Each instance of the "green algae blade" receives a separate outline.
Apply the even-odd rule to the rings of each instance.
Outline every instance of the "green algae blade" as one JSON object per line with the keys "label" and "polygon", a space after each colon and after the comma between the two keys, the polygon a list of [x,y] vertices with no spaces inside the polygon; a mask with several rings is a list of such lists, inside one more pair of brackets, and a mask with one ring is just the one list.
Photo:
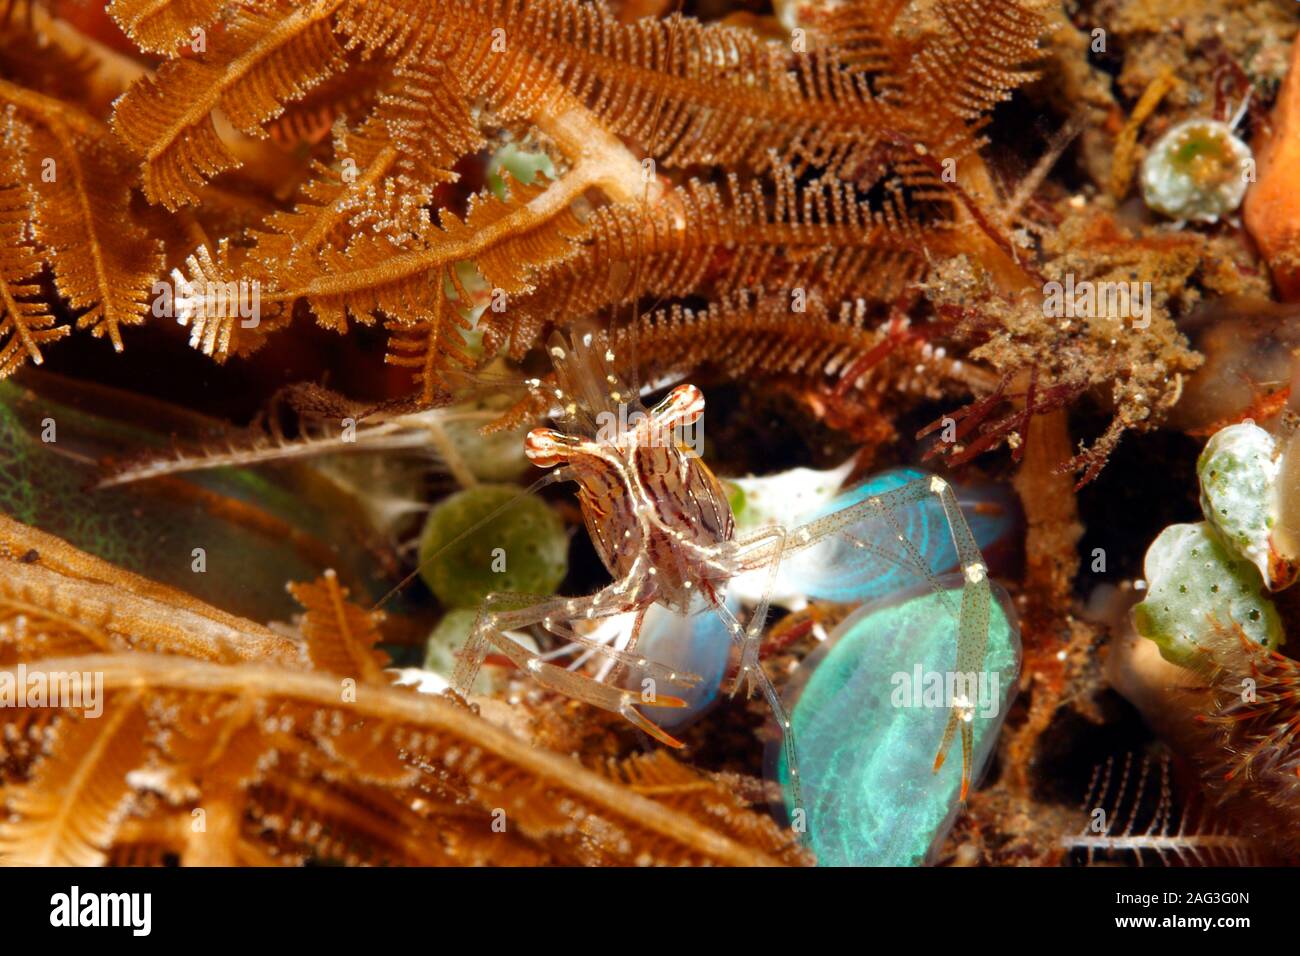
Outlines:
{"label": "green algae blade", "polygon": [[226,468],[104,489],[93,488],[100,475],[97,462],[104,455],[169,447],[167,432],[194,426],[193,416],[111,390],[47,376],[25,375],[23,379],[40,384],[39,392],[12,381],[0,382],[0,513],[58,536],[104,560],[180,589],[214,605],[260,621],[289,618],[299,607],[285,590],[287,580],[311,580],[332,566],[358,594],[383,592],[377,567],[356,544],[372,535],[359,507],[340,491],[305,467],[253,470]]}

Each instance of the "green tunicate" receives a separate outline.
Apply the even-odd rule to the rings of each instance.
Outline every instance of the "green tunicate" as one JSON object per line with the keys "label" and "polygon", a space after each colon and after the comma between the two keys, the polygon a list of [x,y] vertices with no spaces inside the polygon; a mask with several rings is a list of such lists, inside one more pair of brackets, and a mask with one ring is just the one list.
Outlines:
{"label": "green tunicate", "polygon": [[1212,436],[1198,460],[1197,467],[1201,490],[1201,504],[1204,515],[1226,543],[1252,563],[1270,586],[1290,581],[1269,582],[1270,566],[1281,568],[1284,562],[1270,562],[1270,533],[1275,522],[1273,489],[1280,467],[1276,443],[1272,435],[1250,421],[1221,429]]}
{"label": "green tunicate", "polygon": [[[420,543],[421,576],[444,606],[461,608],[476,607],[491,592],[518,592],[545,595],[553,594],[567,571],[567,538],[562,521],[540,497],[525,495],[514,485],[484,484],[455,493],[431,509]],[[433,558],[434,554],[507,503],[509,508]]]}
{"label": "green tunicate", "polygon": [[[483,434],[483,426],[492,416],[484,417],[481,413],[504,413],[508,403],[484,399],[458,407],[447,417],[442,426],[447,437],[468,468],[478,480],[488,482],[502,482],[517,479],[530,467],[524,452],[524,437],[530,425],[526,424],[515,429]],[[457,417],[456,412],[464,412],[466,417]]]}
{"label": "green tunicate", "polygon": [[539,172],[551,179],[555,178],[554,164],[546,153],[522,150],[516,144],[507,144],[498,151],[489,162],[487,174],[488,184],[498,198],[505,199],[508,190],[506,180],[501,174],[503,170],[509,173],[512,178],[525,185],[531,185]]}
{"label": "green tunicate", "polygon": [[734,482],[724,480],[723,484],[727,495],[730,508],[738,523],[742,521],[742,516],[746,506],[746,495],[743,487]]}
{"label": "green tunicate", "polygon": [[[437,674],[450,681],[458,663],[458,656],[464,649],[472,633],[478,614],[476,609],[455,608],[449,611],[431,633],[426,642],[424,668]],[[499,689],[503,682],[498,675],[499,669],[480,667],[471,690],[472,694],[487,695]],[[527,650],[533,653],[538,651],[536,644],[525,634],[512,634],[512,639],[522,643]]]}
{"label": "green tunicate", "polygon": [[[933,763],[949,717],[952,696],[947,689],[957,661],[956,616],[963,594],[957,587],[889,604],[874,603],[859,610],[839,627],[820,651],[801,664],[793,686],[802,685],[792,715],[806,814],[807,841],[822,866],[916,866],[928,861],[956,817],[963,763],[959,735],[954,738],[943,767],[935,774]],[[973,780],[977,780],[991,753],[1016,684],[1020,655],[1019,635],[1004,592],[994,584],[986,655],[981,672],[975,672]],[[783,753],[776,768],[793,822],[798,822]]]}
{"label": "green tunicate", "polygon": [[477,617],[477,609],[458,609],[449,610],[431,633],[426,643],[424,668],[450,679],[457,665],[457,653],[463,649],[471,634]]}
{"label": "green tunicate", "polygon": [[1255,566],[1231,550],[1208,522],[1179,524],[1166,527],[1147,550],[1144,569],[1149,594],[1134,610],[1134,623],[1139,633],[1157,643],[1164,658],[1182,666],[1194,666],[1200,658],[1196,650],[1203,642],[1197,637],[1213,626],[1240,626],[1249,639],[1273,649],[1283,638],[1282,623],[1270,599],[1263,594],[1263,580]]}

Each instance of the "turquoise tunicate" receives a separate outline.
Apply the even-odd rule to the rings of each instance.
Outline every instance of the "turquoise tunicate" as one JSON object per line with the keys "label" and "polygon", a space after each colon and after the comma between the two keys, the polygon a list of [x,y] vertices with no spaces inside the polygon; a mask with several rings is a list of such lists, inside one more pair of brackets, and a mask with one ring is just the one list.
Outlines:
{"label": "turquoise tunicate", "polygon": [[[937,498],[928,496],[899,510],[891,520],[870,513],[844,530],[855,540],[869,542],[873,548],[866,552],[838,534],[783,561],[772,589],[768,572],[762,568],[733,579],[727,587],[728,604],[736,614],[743,603],[755,604],[765,594],[776,605],[800,606],[809,599],[853,603],[883,599],[896,593],[912,593],[927,582],[927,572],[909,564],[910,554],[895,541],[900,530],[919,553],[931,576],[955,570],[958,562],[946,516]],[[848,465],[829,471],[798,469],[762,478],[741,479],[732,483],[733,508],[741,504],[737,518],[742,534],[751,534],[770,524],[784,524],[787,530],[931,475],[914,467],[884,471],[849,489],[836,490],[849,471]],[[689,706],[664,712],[660,724],[671,731],[687,726],[711,707],[723,679],[732,641],[718,614],[703,612],[684,617],[655,609],[647,615],[638,649],[648,658],[701,676],[701,683],[683,695]],[[1014,534],[1018,515],[1009,491],[1001,485],[979,482],[953,486],[963,513],[980,549],[996,548]]]}
{"label": "turquoise tunicate", "polygon": [[[928,863],[956,817],[963,759],[959,735],[954,737],[942,769],[931,771],[948,720],[952,698],[964,689],[953,677],[957,652],[956,611],[963,597],[956,576],[947,576],[942,590],[868,605],[855,612],[798,669],[787,691],[802,782],[807,842],[822,866],[913,866]],[[974,752],[972,779],[977,781],[990,756],[1016,685],[1020,661],[1019,632],[1005,591],[993,584],[987,651],[982,671],[974,674]],[[799,825],[783,753],[777,747],[773,761],[792,822]]]}
{"label": "turquoise tunicate", "polygon": [[[908,551],[896,542],[900,532],[923,559],[930,574],[942,574],[957,569],[958,559],[945,513],[939,498],[930,495],[899,510],[892,520],[870,513],[845,529],[846,535],[834,535],[822,543],[790,557],[782,566],[782,590],[795,590],[809,598],[847,603],[873,600],[926,583],[926,573],[910,564]],[[1008,494],[999,485],[979,484],[967,486],[953,485],[959,504],[978,546],[985,551],[1013,530],[1017,519]],[[931,475],[914,467],[887,470],[841,493],[801,520],[807,521],[845,509]],[[854,541],[868,542],[871,549],[859,548]]]}
{"label": "turquoise tunicate", "polygon": [[[541,499],[529,496],[423,568],[422,574],[444,605],[473,609],[491,589],[551,593],[565,573],[564,535],[558,520]],[[900,561],[906,554],[892,545],[897,531],[892,522],[869,516],[848,529],[854,536],[872,541],[881,549],[870,556],[832,541],[781,567],[777,589],[806,589],[801,596],[858,602],[914,588],[926,575]],[[686,707],[657,711],[656,722],[674,733],[694,722],[714,704],[723,681],[734,642],[719,615],[700,604],[686,617],[657,606],[647,611],[637,650],[648,659],[702,678],[694,688],[671,690],[686,701]],[[421,546],[421,560],[493,510],[519,496],[514,486],[485,485],[459,493],[439,504],[430,515]],[[848,468],[826,474],[821,487],[807,481],[818,474],[797,469],[804,519],[849,507],[871,494],[880,494],[929,475],[911,468],[885,472],[847,491],[835,492]],[[942,573],[958,563],[943,510],[930,495],[898,512],[898,525],[928,562],[931,573]],[[957,489],[960,503],[978,543],[984,547],[1009,534],[1015,518],[999,490],[977,486]],[[771,480],[751,479],[743,492],[755,511],[766,497],[777,503],[791,501],[785,487],[769,487]],[[430,643],[430,653],[446,644],[443,634],[469,630],[471,612],[464,617],[450,613]],[[742,619],[743,588],[728,587],[728,606]],[[496,548],[505,570],[491,572]],[[433,657],[427,667],[439,670]],[[765,570],[756,574],[766,584]],[[895,551],[892,560],[881,554]]]}

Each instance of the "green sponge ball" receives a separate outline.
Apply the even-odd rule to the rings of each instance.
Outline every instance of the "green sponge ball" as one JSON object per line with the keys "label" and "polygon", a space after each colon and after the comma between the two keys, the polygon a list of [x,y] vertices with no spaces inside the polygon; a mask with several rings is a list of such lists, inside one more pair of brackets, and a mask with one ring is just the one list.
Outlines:
{"label": "green sponge ball", "polygon": [[[463,608],[477,607],[488,594],[496,591],[553,594],[567,572],[568,541],[563,522],[540,497],[522,494],[514,485],[484,484],[455,493],[436,505],[430,512],[420,542],[421,576],[444,606]],[[431,559],[438,551],[502,506],[512,502],[511,506]]]}

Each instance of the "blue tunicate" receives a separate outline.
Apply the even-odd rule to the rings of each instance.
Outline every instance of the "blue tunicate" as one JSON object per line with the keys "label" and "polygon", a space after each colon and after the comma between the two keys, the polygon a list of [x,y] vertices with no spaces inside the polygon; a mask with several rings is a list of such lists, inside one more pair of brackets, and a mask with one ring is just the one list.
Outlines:
{"label": "blue tunicate", "polygon": [[[847,603],[868,601],[913,588],[927,581],[926,573],[913,564],[909,551],[897,540],[900,533],[913,546],[931,575],[949,573],[959,565],[943,506],[936,496],[930,496],[897,511],[891,518],[871,514],[821,543],[787,558],[781,570],[781,591],[798,592],[809,598]],[[1009,536],[1017,522],[1013,503],[1005,489],[990,483],[954,485],[961,510],[980,549],[985,551]],[[845,491],[801,520],[809,521],[837,512],[930,475],[914,467],[887,470]]]}
{"label": "blue tunicate", "polygon": [[[823,647],[800,664],[786,692],[802,782],[804,819],[797,817],[783,752],[777,747],[768,761],[782,787],[791,821],[806,832],[806,840],[822,866],[913,866],[928,863],[955,819],[961,786],[962,758],[960,739],[954,737],[941,770],[931,771],[949,716],[953,696],[964,689],[952,677],[957,655],[957,610],[963,597],[957,576],[947,576],[944,590],[873,603],[858,610],[832,633]],[[1019,633],[1007,596],[999,586],[993,585],[987,651],[982,670],[974,674],[974,745],[972,780],[977,782],[990,757],[1016,685],[1020,661]]]}
{"label": "blue tunicate", "polygon": [[[652,713],[654,721],[666,730],[673,731],[689,725],[705,713],[715,702],[727,669],[732,639],[719,614],[699,600],[690,615],[680,615],[658,605],[651,607],[645,615],[637,650],[648,659],[682,672],[695,674],[702,679],[691,689],[669,688],[668,692],[687,701],[684,708],[659,708]],[[729,604],[734,614],[736,607],[734,602]]]}

